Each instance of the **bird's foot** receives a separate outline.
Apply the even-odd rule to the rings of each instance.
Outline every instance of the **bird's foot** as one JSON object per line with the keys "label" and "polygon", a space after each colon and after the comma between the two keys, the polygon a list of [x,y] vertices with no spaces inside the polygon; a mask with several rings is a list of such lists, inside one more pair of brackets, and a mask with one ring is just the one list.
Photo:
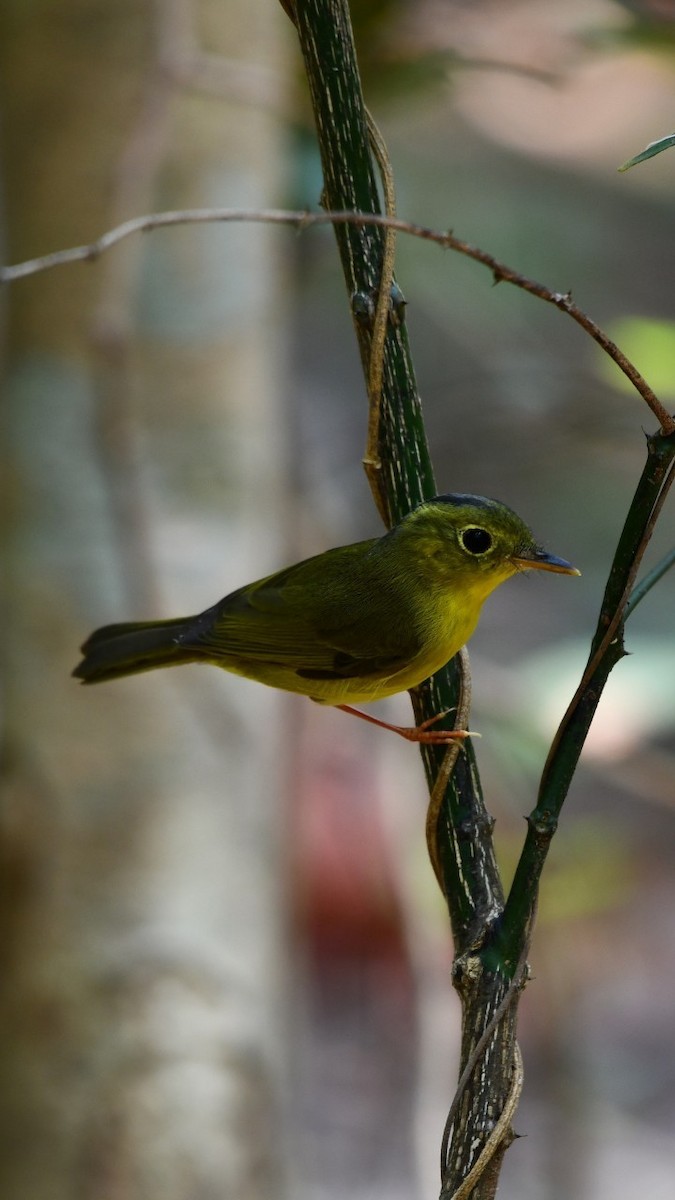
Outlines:
{"label": "bird's foot", "polygon": [[419,726],[407,727],[392,724],[381,720],[348,705],[336,705],[339,709],[375,725],[395,733],[407,740],[419,744],[446,745],[458,740],[463,740],[468,737],[481,735],[464,730],[440,730],[430,728],[446,716],[452,710],[446,710],[422,722]]}

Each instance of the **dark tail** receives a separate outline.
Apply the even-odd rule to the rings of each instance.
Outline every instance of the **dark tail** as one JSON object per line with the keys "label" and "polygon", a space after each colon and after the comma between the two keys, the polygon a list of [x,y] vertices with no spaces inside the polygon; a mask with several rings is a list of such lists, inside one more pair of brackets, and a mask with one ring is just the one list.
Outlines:
{"label": "dark tail", "polygon": [[195,661],[194,652],[180,644],[181,635],[191,627],[195,618],[180,618],[154,622],[114,624],[97,629],[80,648],[84,656],[72,674],[86,684],[95,683],[146,671]]}

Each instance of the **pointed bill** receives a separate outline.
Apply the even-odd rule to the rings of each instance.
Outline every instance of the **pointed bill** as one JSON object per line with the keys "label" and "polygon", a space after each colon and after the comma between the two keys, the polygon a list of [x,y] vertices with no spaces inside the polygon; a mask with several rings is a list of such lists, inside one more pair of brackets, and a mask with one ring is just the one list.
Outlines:
{"label": "pointed bill", "polygon": [[533,548],[524,551],[519,555],[514,556],[511,560],[519,569],[539,569],[576,576],[580,576],[581,572],[567,561],[563,559],[550,554],[542,549]]}

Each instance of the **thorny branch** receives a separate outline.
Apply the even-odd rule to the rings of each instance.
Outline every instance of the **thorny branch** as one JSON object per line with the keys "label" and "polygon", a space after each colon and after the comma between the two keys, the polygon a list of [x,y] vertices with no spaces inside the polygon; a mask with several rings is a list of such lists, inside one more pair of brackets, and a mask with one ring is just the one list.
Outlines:
{"label": "thorny branch", "polygon": [[230,222],[268,223],[294,226],[300,231],[313,225],[346,224],[379,226],[428,241],[466,256],[490,269],[496,283],[503,282],[509,283],[555,306],[568,315],[594,339],[628,378],[654,414],[664,435],[675,433],[675,418],[666,410],[635,366],[598,325],[573,301],[570,293],[555,291],[517,272],[486,252],[455,236],[449,231],[443,232],[390,216],[349,212],[320,212],[277,210],[254,210],[213,208],[162,212],[133,218],[108,231],[93,242],[48,254],[11,266],[0,267],[0,283],[8,283],[59,266],[80,261],[92,262],[124,239],[138,232],[147,232],[164,227],[188,224]]}

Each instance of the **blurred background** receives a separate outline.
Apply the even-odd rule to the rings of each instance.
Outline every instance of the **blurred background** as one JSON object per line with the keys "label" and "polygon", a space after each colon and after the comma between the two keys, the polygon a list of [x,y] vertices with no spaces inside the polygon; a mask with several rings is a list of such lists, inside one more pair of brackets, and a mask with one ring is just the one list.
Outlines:
{"label": "blurred background", "polygon": [[[2,1061],[0,1193],[10,1200],[256,1200],[260,1197],[419,1198],[437,1194],[439,1143],[456,1076],[460,1025],[447,920],[424,848],[425,785],[416,750],[339,713],[195,666],[83,691],[68,676],[90,629],[109,621],[196,612],[243,583],[296,559],[380,531],[360,463],[365,440],[365,392],[332,234],[244,224],[174,228],[127,240],[96,263],[66,266],[15,283],[3,290],[2,523]],[[458,234],[530,277],[573,295],[634,360],[668,406],[675,390],[675,151],[619,175],[619,164],[675,127],[675,6],[667,0],[416,0],[352,3],[367,100],[389,144],[401,217]],[[630,620],[627,658],[610,679],[556,838],[544,883],[520,1025],[527,1080],[499,1190],[506,1200],[601,1200],[672,1195],[675,1110],[675,707],[674,578],[666,577]],[[652,416],[594,344],[566,317],[456,256],[401,236],[396,256],[439,491],[476,491],[511,503],[551,551],[574,560],[583,578],[517,578],[490,600],[471,648],[478,757],[507,885],[548,745],[580,675],[618,534],[643,463]],[[316,207],[322,185],[294,32],[276,0],[5,0],[1,19],[3,260],[10,263],[88,241],[128,216],[193,206]],[[672,503],[667,505],[646,566],[672,545]],[[410,720],[405,695],[378,709],[386,719]]]}

